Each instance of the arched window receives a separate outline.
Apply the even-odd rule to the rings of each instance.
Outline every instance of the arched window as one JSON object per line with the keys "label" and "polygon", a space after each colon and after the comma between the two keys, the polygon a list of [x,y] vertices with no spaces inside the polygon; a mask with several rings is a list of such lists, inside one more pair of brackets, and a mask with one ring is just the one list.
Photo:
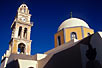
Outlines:
{"label": "arched window", "polygon": [[24,54],[25,52],[25,44],[21,43],[18,45],[18,52]]}
{"label": "arched window", "polygon": [[20,12],[22,12],[22,8],[20,8]]}
{"label": "arched window", "polygon": [[89,36],[92,34],[88,33],[86,34]]}
{"label": "arched window", "polygon": [[77,39],[77,34],[74,32],[72,32],[71,35],[71,41],[73,39]]}
{"label": "arched window", "polygon": [[22,27],[19,27],[18,36],[19,37],[21,38]]}
{"label": "arched window", "polygon": [[24,14],[26,11],[26,6],[24,6]]}
{"label": "arched window", "polygon": [[31,68],[35,68],[33,67],[28,67]]}
{"label": "arched window", "polygon": [[58,36],[57,41],[58,41],[58,45],[61,45],[61,38],[62,37]]}
{"label": "arched window", "polygon": [[23,36],[26,40],[27,38],[27,28],[24,29],[24,34]]}
{"label": "arched window", "polygon": [[26,12],[26,8],[24,8],[24,14]]}

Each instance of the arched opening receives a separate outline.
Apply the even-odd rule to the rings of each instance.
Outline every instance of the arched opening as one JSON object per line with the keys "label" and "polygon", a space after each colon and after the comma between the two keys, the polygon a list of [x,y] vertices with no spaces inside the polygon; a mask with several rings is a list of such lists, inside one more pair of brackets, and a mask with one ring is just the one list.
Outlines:
{"label": "arched opening", "polygon": [[21,43],[18,45],[18,52],[22,54],[26,53],[25,52],[25,44]]}
{"label": "arched opening", "polygon": [[26,6],[24,6],[24,14],[26,11]]}
{"label": "arched opening", "polygon": [[58,36],[57,41],[58,41],[58,45],[61,45],[61,38],[62,37]]}
{"label": "arched opening", "polygon": [[18,33],[18,37],[21,38],[22,27],[20,25]]}
{"label": "arched opening", "polygon": [[76,32],[72,32],[71,35],[71,41],[73,39],[77,39],[77,35]]}
{"label": "arched opening", "polygon": [[22,12],[22,8],[20,8],[20,12]]}
{"label": "arched opening", "polygon": [[31,68],[35,68],[33,67],[28,67]]}
{"label": "arched opening", "polygon": [[92,34],[88,33],[86,34],[89,36]]}
{"label": "arched opening", "polygon": [[24,34],[23,36],[26,40],[27,38],[27,28],[24,29]]}
{"label": "arched opening", "polygon": [[26,11],[26,6],[22,5],[24,6],[20,7],[20,12],[25,13]]}
{"label": "arched opening", "polygon": [[26,12],[26,8],[24,6],[24,14]]}

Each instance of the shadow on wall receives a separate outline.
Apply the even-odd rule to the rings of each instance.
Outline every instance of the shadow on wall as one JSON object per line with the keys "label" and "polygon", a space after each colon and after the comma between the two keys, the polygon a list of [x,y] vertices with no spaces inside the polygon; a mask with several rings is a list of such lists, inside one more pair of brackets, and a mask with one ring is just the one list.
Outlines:
{"label": "shadow on wall", "polygon": [[82,68],[81,61],[80,47],[81,46],[76,46],[78,45],[74,46],[65,50],[64,50],[53,55],[52,57],[44,67],[45,68]]}
{"label": "shadow on wall", "polygon": [[13,60],[13,61],[7,64],[6,68],[20,68],[18,62],[18,60]]}
{"label": "shadow on wall", "polygon": [[102,68],[101,65],[97,59],[96,61],[96,54],[97,56],[96,48],[92,48],[92,45],[90,43],[88,46],[88,50],[86,52],[86,56],[89,60],[86,64],[86,68]]}
{"label": "shadow on wall", "polygon": [[88,61],[86,65],[86,68],[102,68],[100,63],[98,62],[100,61],[94,60],[92,61]]}

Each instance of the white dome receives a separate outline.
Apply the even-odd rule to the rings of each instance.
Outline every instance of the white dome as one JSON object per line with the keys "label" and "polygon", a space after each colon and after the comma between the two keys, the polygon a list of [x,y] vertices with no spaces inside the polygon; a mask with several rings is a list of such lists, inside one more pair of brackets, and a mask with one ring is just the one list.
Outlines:
{"label": "white dome", "polygon": [[88,24],[84,21],[80,19],[76,18],[71,18],[69,19],[68,19],[63,22],[62,23],[59,27],[58,30],[59,31],[63,29],[64,28],[74,27],[81,26],[88,28],[89,28]]}

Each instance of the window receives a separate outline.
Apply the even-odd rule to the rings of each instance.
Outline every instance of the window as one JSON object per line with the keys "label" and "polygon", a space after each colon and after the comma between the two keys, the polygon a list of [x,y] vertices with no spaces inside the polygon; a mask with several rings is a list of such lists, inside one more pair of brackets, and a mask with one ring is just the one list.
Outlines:
{"label": "window", "polygon": [[57,42],[58,40],[58,45],[61,45],[61,37],[59,35],[57,39],[58,39]]}
{"label": "window", "polygon": [[88,33],[86,34],[89,36],[92,34]]}
{"label": "window", "polygon": [[28,67],[31,68],[35,68],[33,67]]}
{"label": "window", "polygon": [[21,53],[25,53],[25,44],[21,43],[18,45],[18,52]]}
{"label": "window", "polygon": [[77,34],[74,32],[72,32],[71,35],[71,41],[73,39],[77,39]]}
{"label": "window", "polygon": [[24,14],[26,12],[26,8],[24,8]]}
{"label": "window", "polygon": [[22,27],[19,27],[18,36],[19,37],[21,38]]}
{"label": "window", "polygon": [[27,28],[24,29],[24,34],[23,36],[26,40],[27,38]]}
{"label": "window", "polygon": [[22,8],[20,8],[20,11],[22,11]]}

